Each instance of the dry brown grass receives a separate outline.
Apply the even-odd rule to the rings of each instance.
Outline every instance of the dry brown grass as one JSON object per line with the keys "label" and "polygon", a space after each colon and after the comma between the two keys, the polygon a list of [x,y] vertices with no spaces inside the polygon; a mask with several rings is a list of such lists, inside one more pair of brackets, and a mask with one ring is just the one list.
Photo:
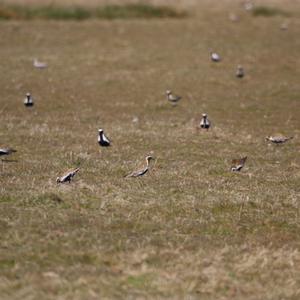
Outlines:
{"label": "dry brown grass", "polygon": [[[223,299],[300,299],[299,178],[299,125],[299,20],[293,15],[288,19],[289,28],[286,32],[278,29],[284,17],[255,18],[236,7],[236,12],[242,17],[239,23],[228,22],[228,8],[214,14],[203,8],[201,17],[182,20],[54,22],[1,22],[1,75],[0,144],[17,148],[18,152],[11,158],[18,161],[2,164],[0,180],[0,289],[1,299]],[[142,179],[123,179],[124,175],[149,153],[157,158],[154,169]],[[81,167],[72,184],[57,186],[54,179],[65,169],[76,166]],[[282,146],[268,145],[263,137],[276,132],[296,136],[293,140]],[[247,164],[240,174],[229,173],[230,159],[248,154]],[[194,130],[202,112],[207,112],[214,125],[211,131],[205,133]],[[96,140],[98,127],[103,127],[113,142],[110,149],[99,149]],[[177,107],[171,107],[165,99],[164,91],[169,88],[184,97]],[[31,111],[22,106],[22,99],[28,90],[34,95],[36,105]],[[207,59],[210,47],[219,52],[224,60],[214,65]],[[46,70],[33,69],[32,60],[36,56],[50,65]],[[235,68],[240,63],[245,67],[246,77],[241,80],[234,78]],[[137,116],[139,122],[131,122]]]}

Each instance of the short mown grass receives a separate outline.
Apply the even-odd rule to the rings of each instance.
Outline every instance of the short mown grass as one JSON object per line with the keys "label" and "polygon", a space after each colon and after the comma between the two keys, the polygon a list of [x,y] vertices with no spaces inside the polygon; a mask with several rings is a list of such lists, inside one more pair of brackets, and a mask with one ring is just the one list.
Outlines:
{"label": "short mown grass", "polygon": [[105,19],[122,19],[151,18],[182,18],[186,16],[186,12],[177,10],[171,7],[163,6],[156,6],[144,4],[127,4],[125,5],[105,5],[91,9],[79,6],[60,6],[54,5],[42,6],[0,5],[0,19],[4,20],[21,19],[27,20],[36,19],[61,20],[84,20],[92,18]]}
{"label": "short mown grass", "polygon": [[[213,10],[210,1],[199,1],[201,17],[177,19],[124,19],[111,22],[88,19],[84,22],[57,22],[32,18],[9,22],[1,22],[0,71],[0,147],[12,147],[18,151],[0,164],[0,299],[82,300],[86,299],[210,299],[250,300],[299,299],[300,257],[300,157],[299,64],[299,20],[292,14],[290,30],[282,31],[278,27],[281,17],[256,18],[241,14],[241,23],[227,21],[228,1],[221,1]],[[143,178],[123,178],[150,154],[156,158],[153,166]],[[77,166],[81,168],[70,184],[57,184],[55,179],[68,169]],[[266,143],[264,136],[278,133],[295,137],[281,146]],[[246,155],[249,159],[240,173],[230,173],[230,160]],[[112,142],[111,148],[100,148],[97,142],[98,128],[103,128]],[[202,113],[207,113],[213,127],[208,132],[197,129]],[[166,100],[165,89],[171,89],[183,99],[174,107]],[[32,92],[36,105],[29,111],[22,103],[27,92]],[[209,50],[213,47],[224,59],[216,64],[209,60]],[[33,58],[45,61],[49,67],[42,70],[33,68]],[[242,79],[235,78],[237,64],[242,64],[247,75]]]}

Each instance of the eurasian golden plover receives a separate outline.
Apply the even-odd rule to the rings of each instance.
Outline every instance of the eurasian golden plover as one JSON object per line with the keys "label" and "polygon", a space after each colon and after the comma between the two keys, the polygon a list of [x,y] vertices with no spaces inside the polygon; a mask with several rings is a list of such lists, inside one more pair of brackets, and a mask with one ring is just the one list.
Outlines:
{"label": "eurasian golden plover", "polygon": [[238,65],[237,68],[236,73],[236,77],[241,78],[243,78],[245,75],[244,68],[240,65]]}
{"label": "eurasian golden plover", "polygon": [[134,171],[126,176],[125,176],[126,178],[131,177],[138,177],[142,176],[148,172],[150,165],[150,161],[154,159],[152,156],[147,156],[146,159],[146,166],[143,167],[138,169],[135,171]]}
{"label": "eurasian golden plover", "polygon": [[243,167],[244,166],[247,159],[247,156],[244,157],[239,159],[233,159],[231,165],[231,171],[240,171]]}
{"label": "eurasian golden plover", "polygon": [[221,61],[221,59],[220,55],[215,52],[210,52],[210,57],[213,62],[217,62]]}
{"label": "eurasian golden plover", "polygon": [[279,136],[268,136],[265,138],[266,140],[276,144],[281,144],[286,142],[291,139],[293,139],[293,136],[289,137],[284,137],[286,136],[277,135]]}
{"label": "eurasian golden plover", "polygon": [[32,107],[34,105],[33,100],[33,99],[30,93],[28,93],[27,92],[26,97],[24,100],[24,105],[27,107]]}
{"label": "eurasian golden plover", "polygon": [[202,118],[199,125],[200,128],[208,130],[210,128],[211,124],[207,117],[207,114],[202,114]]}
{"label": "eurasian golden plover", "polygon": [[253,2],[251,1],[245,1],[244,4],[244,8],[246,11],[250,11],[253,10],[254,6]]}
{"label": "eurasian golden plover", "polygon": [[17,152],[17,150],[10,148],[0,148],[0,156],[4,156],[9,155],[15,152]]}
{"label": "eurasian golden plover", "polygon": [[47,63],[39,61],[39,60],[35,58],[33,62],[33,66],[36,68],[41,69],[47,68]]}
{"label": "eurasian golden plover", "polygon": [[181,100],[182,97],[180,96],[174,95],[173,96],[172,91],[168,90],[166,92],[167,97],[168,98],[166,99],[174,105],[176,105],[179,100]]}
{"label": "eurasian golden plover", "polygon": [[98,132],[99,133],[98,138],[98,142],[100,146],[105,147],[106,147],[110,146],[110,142],[108,138],[105,135],[103,129],[99,129]]}
{"label": "eurasian golden plover", "polygon": [[64,183],[68,182],[71,183],[72,178],[74,177],[79,170],[79,168],[74,168],[76,169],[71,169],[64,173],[61,177],[57,177],[56,181],[58,185],[60,183]]}

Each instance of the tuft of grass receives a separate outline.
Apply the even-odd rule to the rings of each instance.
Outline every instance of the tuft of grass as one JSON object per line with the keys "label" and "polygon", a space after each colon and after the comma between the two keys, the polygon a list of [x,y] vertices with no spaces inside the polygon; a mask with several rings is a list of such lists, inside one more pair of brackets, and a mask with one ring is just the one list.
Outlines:
{"label": "tuft of grass", "polygon": [[283,10],[278,8],[274,8],[265,6],[257,6],[259,7],[255,7],[252,12],[254,16],[262,16],[266,17],[281,16],[289,16],[289,13]]}
{"label": "tuft of grass", "polygon": [[172,8],[165,6],[155,6],[143,4],[130,4],[126,5],[108,5],[97,9],[96,14],[97,18],[112,19],[121,19],[142,18],[181,18],[186,15],[184,12],[180,12]]}
{"label": "tuft of grass", "polygon": [[53,5],[43,6],[0,5],[0,20],[23,19],[27,20],[36,19],[63,20],[84,20],[92,18],[107,19],[123,19],[146,18],[182,18],[186,16],[186,13],[182,11],[178,11],[170,7],[164,6],[155,6],[143,4],[130,4],[126,5],[108,5],[94,9],[89,9],[78,6],[57,6]]}

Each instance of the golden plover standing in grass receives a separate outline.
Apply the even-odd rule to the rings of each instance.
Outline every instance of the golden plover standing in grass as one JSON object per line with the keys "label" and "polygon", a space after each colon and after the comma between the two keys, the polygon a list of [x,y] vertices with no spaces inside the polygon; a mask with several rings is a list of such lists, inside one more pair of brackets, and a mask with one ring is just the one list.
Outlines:
{"label": "golden plover standing in grass", "polygon": [[64,183],[68,182],[71,183],[72,178],[74,177],[79,170],[79,168],[74,168],[76,169],[71,169],[69,170],[64,174],[60,177],[57,177],[56,181],[58,185],[60,183]]}
{"label": "golden plover standing in grass", "polygon": [[265,138],[266,140],[276,144],[281,144],[286,142],[291,139],[293,139],[293,136],[289,137],[281,136],[283,135],[279,135],[277,136],[268,136]]}
{"label": "golden plover standing in grass", "polygon": [[208,130],[210,128],[211,124],[207,117],[207,114],[202,114],[202,118],[199,125],[200,128]]}
{"label": "golden plover standing in grass", "polygon": [[26,97],[24,100],[24,105],[27,107],[32,107],[34,105],[33,100],[33,99],[30,93],[28,93],[27,92]]}
{"label": "golden plover standing in grass", "polygon": [[282,23],[280,26],[280,30],[284,31],[287,30],[288,30],[288,23]]}
{"label": "golden plover standing in grass", "polygon": [[240,159],[233,159],[231,165],[231,171],[240,171],[243,167],[244,166],[247,159],[247,156],[244,157]]}
{"label": "golden plover standing in grass", "polygon": [[244,4],[244,8],[246,11],[250,11],[253,10],[254,6],[254,4],[250,1],[245,1]]}
{"label": "golden plover standing in grass", "polygon": [[147,156],[146,159],[146,166],[143,167],[136,170],[129,174],[125,176],[126,178],[131,177],[138,177],[142,176],[148,172],[150,165],[150,161],[154,159],[152,156]]}
{"label": "golden plover standing in grass", "polygon": [[98,131],[99,133],[98,138],[98,142],[100,146],[105,147],[110,146],[110,142],[108,138],[105,135],[103,129],[99,129]]}
{"label": "golden plover standing in grass", "polygon": [[239,20],[239,16],[234,13],[230,13],[228,17],[230,21],[234,22],[238,22]]}
{"label": "golden plover standing in grass", "polygon": [[210,52],[210,57],[213,62],[220,62],[221,60],[221,59],[220,55],[215,52]]}
{"label": "golden plover standing in grass", "polygon": [[168,90],[166,91],[167,99],[167,100],[173,104],[174,105],[176,105],[179,100],[181,100],[181,98],[183,97],[172,94],[172,91]]}
{"label": "golden plover standing in grass", "polygon": [[0,156],[6,156],[11,154],[15,152],[16,152],[18,151],[11,148],[0,148]]}
{"label": "golden plover standing in grass", "polygon": [[47,63],[39,61],[38,59],[34,59],[33,64],[34,67],[40,69],[48,68],[47,67]]}
{"label": "golden plover standing in grass", "polygon": [[240,65],[238,65],[237,68],[236,73],[236,77],[239,78],[243,78],[245,75],[244,68]]}

